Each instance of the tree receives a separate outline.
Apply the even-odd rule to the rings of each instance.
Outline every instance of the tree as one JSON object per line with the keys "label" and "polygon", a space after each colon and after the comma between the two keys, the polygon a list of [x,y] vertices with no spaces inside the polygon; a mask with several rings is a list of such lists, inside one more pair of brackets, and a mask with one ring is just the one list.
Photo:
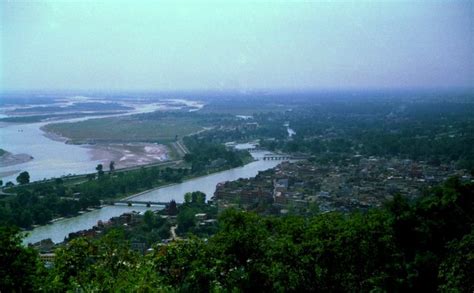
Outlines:
{"label": "tree", "polygon": [[72,240],[68,244],[61,247],[55,251],[56,255],[54,266],[50,272],[51,280],[46,284],[44,292],[64,292],[68,291],[93,292],[147,292],[162,291],[166,292],[171,290],[160,290],[161,286],[156,272],[148,265],[144,261],[145,260],[130,249],[130,243],[125,240],[123,231],[113,229],[100,238],[95,240],[80,237]]}
{"label": "tree", "polygon": [[191,203],[192,201],[192,194],[191,192],[187,192],[187,194],[186,192],[184,196],[185,202],[186,203]]}
{"label": "tree", "polygon": [[21,211],[17,217],[15,217],[16,223],[18,226],[25,228],[29,228],[33,223],[33,217],[30,211],[28,210],[23,210],[25,211]]}
{"label": "tree", "polygon": [[25,292],[36,291],[39,289],[37,279],[41,270],[41,264],[38,258],[35,250],[22,246],[22,237],[19,230],[17,228],[2,226],[1,225],[0,230],[0,286],[0,292]]}
{"label": "tree", "polygon": [[186,233],[188,230],[196,225],[195,218],[195,212],[191,209],[193,208],[186,207],[188,208],[183,208],[179,213],[177,217],[178,228],[177,230],[181,233]]}
{"label": "tree", "polygon": [[448,256],[440,266],[438,277],[443,281],[440,287],[441,291],[473,292],[474,288],[474,228],[470,234],[465,235],[461,240],[454,240],[448,244],[449,253]]}
{"label": "tree", "polygon": [[169,205],[168,206],[168,215],[176,215],[178,212],[177,205],[175,200],[171,200]]}
{"label": "tree", "polygon": [[152,210],[147,210],[144,215],[144,222],[148,231],[152,230],[156,223],[156,219],[155,215]]}
{"label": "tree", "polygon": [[30,176],[28,172],[27,171],[23,171],[25,172],[22,172],[18,175],[16,179],[18,183],[22,185],[25,184],[29,183],[30,181]]}
{"label": "tree", "polygon": [[203,204],[205,203],[205,199],[206,197],[205,193],[204,193],[200,191],[196,191],[192,193],[192,202],[195,203],[199,204]]}
{"label": "tree", "polygon": [[99,178],[103,176],[104,172],[103,170],[103,166],[102,164],[98,164],[96,168],[97,172],[98,172],[98,176]]}
{"label": "tree", "polygon": [[164,247],[155,250],[150,256],[155,270],[162,279],[162,283],[172,286],[182,292],[224,292],[223,288],[217,288],[218,290],[212,290],[211,285],[211,281],[216,279],[215,275],[218,273],[211,264],[212,252],[208,250],[206,244],[203,240],[193,237],[185,241],[175,241]]}
{"label": "tree", "polygon": [[188,192],[184,195],[185,203],[190,204],[190,203],[197,204],[205,204],[206,194],[200,191],[195,191],[193,192]]}

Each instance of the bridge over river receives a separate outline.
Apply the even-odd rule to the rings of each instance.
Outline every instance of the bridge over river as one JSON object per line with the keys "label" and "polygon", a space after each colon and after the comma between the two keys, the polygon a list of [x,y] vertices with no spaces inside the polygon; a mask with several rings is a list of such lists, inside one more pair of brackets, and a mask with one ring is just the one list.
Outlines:
{"label": "bridge over river", "polygon": [[[114,206],[114,205],[121,206],[125,205],[130,206],[144,206],[148,207],[155,206],[161,206],[166,207],[170,204],[169,202],[151,201],[144,201],[134,200],[130,199],[132,200],[108,200],[102,201],[102,205],[103,204]],[[177,205],[179,205],[178,202]]]}
{"label": "bridge over river", "polygon": [[262,157],[263,160],[281,160],[285,161],[294,160],[300,160],[309,158],[309,156],[299,155],[301,156],[282,154],[267,154]]}

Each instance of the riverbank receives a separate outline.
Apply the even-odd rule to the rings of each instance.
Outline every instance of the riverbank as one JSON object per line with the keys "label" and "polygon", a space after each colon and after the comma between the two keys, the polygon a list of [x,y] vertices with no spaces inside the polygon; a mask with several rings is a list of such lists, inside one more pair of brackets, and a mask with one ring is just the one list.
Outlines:
{"label": "riverbank", "polygon": [[50,131],[47,130],[45,126],[47,125],[44,125],[39,128],[42,132],[44,137],[45,137],[54,141],[66,143],[68,142],[68,138],[64,137],[57,133]]}
{"label": "riverbank", "polygon": [[238,167],[225,169],[221,170],[217,170],[206,174],[202,174],[195,176],[186,177],[183,181],[179,182],[166,184],[155,187],[152,188],[123,198],[118,200],[130,200],[140,196],[147,193],[153,192],[153,191],[172,186],[181,184],[193,180],[206,177],[210,175],[213,175],[225,172],[232,169],[244,167],[246,165],[256,161],[258,161],[255,159],[248,162],[247,162],[243,165]]}
{"label": "riverbank", "polygon": [[[103,161],[96,161],[91,159],[92,155],[90,149],[80,145],[73,144],[74,140],[58,131],[49,132],[46,125],[63,124],[71,125],[81,121],[94,120],[93,124],[106,118],[133,117],[128,120],[132,121],[136,118],[148,113],[149,116],[160,115],[169,110],[189,109],[189,107],[181,102],[160,100],[160,99],[137,99],[133,97],[126,99],[120,99],[120,104],[130,107],[130,111],[116,112],[107,115],[100,106],[116,101],[108,98],[67,96],[65,97],[58,97],[44,103],[50,106],[65,106],[85,102],[89,100],[101,103],[95,111],[83,116],[75,118],[63,116],[59,120],[28,123],[0,122],[0,136],[5,138],[2,142],[2,147],[14,154],[27,154],[35,158],[23,164],[21,170],[15,166],[8,166],[0,164],[1,179],[5,182],[10,181],[14,182],[19,172],[26,170],[30,173],[30,180],[42,180],[46,178],[60,177],[75,174],[81,174],[92,172],[97,164],[109,165],[111,159],[107,158]],[[127,129],[127,124],[112,122],[111,128],[99,134],[98,138],[106,137],[113,133],[117,139],[126,138],[121,141],[108,140],[104,143],[116,143],[143,142],[154,143],[159,141],[164,144],[175,140],[176,135],[181,137],[188,133],[201,129],[194,121],[185,121],[181,123],[173,123],[167,119],[167,133],[163,133],[162,123],[156,123],[151,127],[146,127],[137,120],[136,129]],[[29,105],[18,104],[20,105],[11,104],[11,110]],[[8,118],[13,117],[4,113],[6,109],[2,109],[1,118]],[[193,104],[197,110],[201,102],[196,102]],[[170,150],[169,157],[173,157],[174,150]],[[90,129],[85,129],[86,138]],[[124,156],[119,156],[115,162],[119,161]],[[150,114],[159,110],[160,114]],[[144,139],[147,133],[150,139]],[[143,165],[151,161],[144,160]],[[119,128],[121,133],[114,133]],[[44,111],[45,116],[51,114]],[[161,160],[152,160],[159,163]],[[116,164],[116,169],[121,167]],[[41,110],[47,111],[47,107]]]}
{"label": "riverbank", "polygon": [[[184,184],[190,181],[195,180],[216,174],[226,172],[232,169],[240,168],[244,167],[250,163],[257,161],[255,160],[247,160],[244,165],[238,167],[232,168],[222,168],[213,170],[203,174],[202,173],[191,175],[184,177],[182,181],[178,182],[158,184],[152,188],[145,189],[141,191],[137,192],[118,198],[104,198],[100,201],[106,201],[110,200],[115,201],[123,201],[130,200],[151,192],[181,184]],[[61,217],[55,218],[45,225],[36,225],[32,227],[35,228],[46,226],[61,220],[61,218],[66,219],[74,218],[92,211],[106,207],[111,205],[102,204],[99,206],[95,206],[87,208],[86,211],[82,210],[75,215],[65,217]],[[68,185],[74,184],[76,185],[81,183],[80,177],[85,179],[89,174],[83,174],[81,175],[77,175],[72,178],[68,179],[64,179],[63,184]],[[45,182],[31,182],[30,185],[33,185],[51,182],[54,179],[51,179]],[[212,193],[207,195],[211,197]],[[154,166],[146,166],[149,168]],[[127,172],[126,170],[121,172]],[[30,229],[24,229],[27,230],[32,230]]]}
{"label": "riverbank", "polygon": [[[174,200],[178,203],[184,202],[184,194],[188,192],[201,191],[211,198],[218,184],[222,182],[237,180],[240,178],[248,178],[256,176],[260,172],[274,167],[280,163],[280,161],[261,160],[255,160],[243,166],[224,170],[217,171],[210,174],[200,174],[192,178],[187,178],[179,183],[170,183],[137,192],[121,197],[126,199],[131,198],[138,201],[152,201],[167,202]],[[112,218],[128,212],[135,211],[143,212],[149,209],[155,210],[157,207],[148,207],[139,205],[130,207],[126,205],[117,205],[113,206],[105,206],[100,209],[84,213],[81,215],[71,218],[67,218],[54,223],[36,228],[32,230],[24,241],[25,244],[37,242],[43,239],[51,238],[55,243],[62,242],[65,236],[72,232],[88,229],[97,224],[98,221],[106,221]],[[254,158],[261,158],[266,152],[262,152],[258,153],[253,153]]]}
{"label": "riverbank", "polygon": [[[0,156],[0,165],[5,167],[8,166],[12,166],[25,163],[34,159],[32,155],[22,153],[18,154],[13,154],[7,151],[3,150],[2,149],[2,153]],[[7,175],[2,175],[4,174],[0,173],[0,176],[8,176],[11,174],[15,174],[16,172],[11,173],[10,171]]]}
{"label": "riverbank", "polygon": [[[117,169],[134,167],[163,162],[169,160],[171,151],[168,146],[163,144],[149,143],[104,143],[80,144],[76,144],[88,150],[91,160],[101,162],[104,166],[108,166],[111,161],[115,162],[114,167]],[[68,144],[72,143],[69,139],[53,131],[45,125],[39,128],[43,131],[45,137],[60,142]]]}

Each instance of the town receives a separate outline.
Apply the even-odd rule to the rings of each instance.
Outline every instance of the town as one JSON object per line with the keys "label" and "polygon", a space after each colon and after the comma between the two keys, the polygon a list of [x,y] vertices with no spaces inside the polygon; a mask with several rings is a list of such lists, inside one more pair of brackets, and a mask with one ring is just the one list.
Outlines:
{"label": "town", "polygon": [[452,176],[457,176],[468,182],[472,179],[471,174],[466,170],[457,170],[454,165],[443,164],[436,167],[423,162],[418,162],[408,159],[388,159],[371,156],[367,158],[360,155],[356,155],[340,164],[327,164],[321,165],[310,160],[306,160],[290,162],[286,161],[274,168],[266,171],[262,171],[254,178],[222,183],[218,185],[213,200],[217,205],[220,211],[229,207],[258,211],[264,209],[267,214],[284,214],[291,210],[298,213],[305,213],[316,207],[319,212],[326,212],[333,211],[348,212],[382,206],[386,201],[391,200],[396,193],[412,200],[421,195],[424,190],[439,184]]}

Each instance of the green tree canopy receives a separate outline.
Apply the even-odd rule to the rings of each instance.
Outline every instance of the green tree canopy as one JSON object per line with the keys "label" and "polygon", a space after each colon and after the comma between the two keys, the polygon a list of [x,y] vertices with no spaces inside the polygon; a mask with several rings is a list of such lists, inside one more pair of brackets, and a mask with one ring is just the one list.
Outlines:
{"label": "green tree canopy", "polygon": [[22,237],[17,228],[6,226],[0,226],[0,292],[26,292],[39,290],[41,281],[40,278],[43,277],[42,264],[39,259],[35,250],[23,247],[22,242]]}
{"label": "green tree canopy", "polygon": [[26,171],[21,172],[17,177],[16,180],[19,184],[26,184],[30,182],[30,176],[28,172]]}

